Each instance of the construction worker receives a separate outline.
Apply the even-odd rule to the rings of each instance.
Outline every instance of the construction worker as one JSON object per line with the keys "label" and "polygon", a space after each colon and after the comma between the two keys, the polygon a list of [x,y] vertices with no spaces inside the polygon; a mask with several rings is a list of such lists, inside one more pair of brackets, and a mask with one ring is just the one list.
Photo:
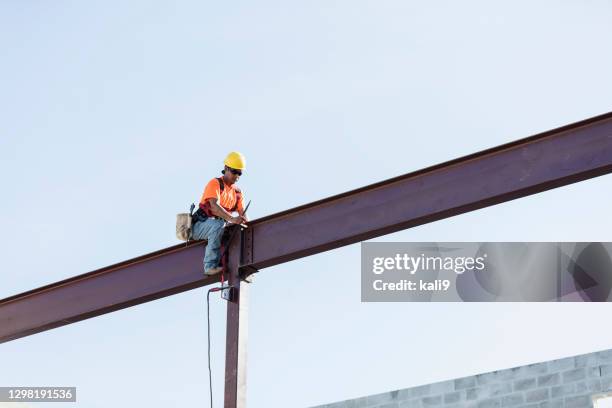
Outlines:
{"label": "construction worker", "polygon": [[[222,268],[219,264],[221,253],[221,240],[226,222],[230,224],[240,224],[249,222],[244,212],[243,197],[242,191],[235,185],[244,170],[246,162],[244,156],[239,152],[231,151],[224,160],[223,176],[211,179],[207,184],[201,197],[198,210],[195,214],[196,221],[192,228],[193,239],[207,239],[204,257],[204,271],[206,275],[213,275],[221,272]],[[234,216],[235,211],[238,215]]]}

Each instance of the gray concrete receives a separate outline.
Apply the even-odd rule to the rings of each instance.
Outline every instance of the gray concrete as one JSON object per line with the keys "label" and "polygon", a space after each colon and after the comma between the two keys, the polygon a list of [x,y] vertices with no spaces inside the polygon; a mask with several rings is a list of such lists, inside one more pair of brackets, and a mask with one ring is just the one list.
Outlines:
{"label": "gray concrete", "polygon": [[582,408],[592,407],[591,395],[612,390],[612,349],[496,371],[398,390],[317,406],[316,408],[479,408]]}

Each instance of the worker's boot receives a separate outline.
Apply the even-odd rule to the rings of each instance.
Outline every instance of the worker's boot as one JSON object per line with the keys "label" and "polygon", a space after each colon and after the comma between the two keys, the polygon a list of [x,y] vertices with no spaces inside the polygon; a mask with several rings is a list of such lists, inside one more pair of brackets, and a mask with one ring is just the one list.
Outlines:
{"label": "worker's boot", "polygon": [[224,269],[221,267],[214,267],[205,271],[205,274],[209,276],[211,276],[219,273]]}

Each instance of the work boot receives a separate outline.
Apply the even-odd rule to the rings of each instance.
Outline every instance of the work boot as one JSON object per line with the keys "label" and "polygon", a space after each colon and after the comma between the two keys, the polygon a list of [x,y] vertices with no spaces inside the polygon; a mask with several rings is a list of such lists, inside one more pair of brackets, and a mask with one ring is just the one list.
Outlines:
{"label": "work boot", "polygon": [[221,267],[214,267],[205,271],[205,274],[209,276],[211,276],[219,273],[224,269]]}

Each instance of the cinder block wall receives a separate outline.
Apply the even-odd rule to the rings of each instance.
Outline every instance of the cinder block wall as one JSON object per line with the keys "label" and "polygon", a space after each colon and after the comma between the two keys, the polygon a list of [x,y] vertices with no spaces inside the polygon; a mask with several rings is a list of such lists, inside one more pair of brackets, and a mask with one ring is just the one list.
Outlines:
{"label": "cinder block wall", "polygon": [[612,390],[612,349],[506,369],[440,382],[387,392],[319,406],[317,408],[476,408],[583,408],[592,407],[591,395]]}

